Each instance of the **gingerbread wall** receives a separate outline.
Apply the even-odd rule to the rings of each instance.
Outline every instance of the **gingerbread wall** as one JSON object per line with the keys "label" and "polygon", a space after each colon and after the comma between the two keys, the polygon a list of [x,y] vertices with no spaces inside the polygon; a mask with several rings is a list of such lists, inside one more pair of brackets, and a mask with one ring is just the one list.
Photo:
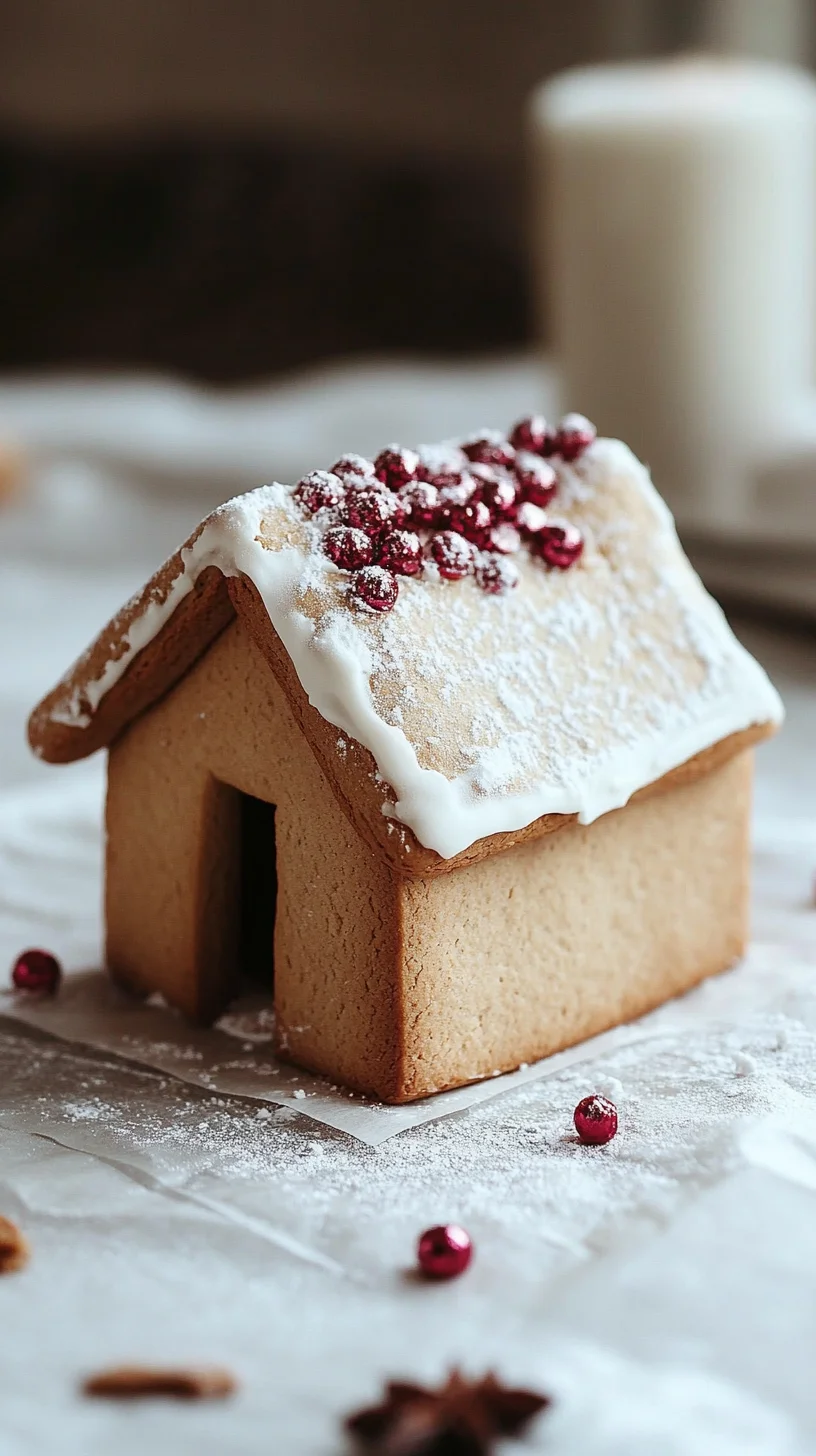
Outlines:
{"label": "gingerbread wall", "polygon": [[278,878],[274,944],[276,999],[282,1043],[297,1060],[357,1084],[365,1067],[369,1087],[393,1084],[399,1028],[396,967],[397,887],[392,875],[363,844],[343,814],[293,720],[284,696],[252,643],[235,622],[169,695],[131,726],[112,748],[109,765],[107,883],[108,964],[116,979],[141,993],[157,990],[188,1015],[209,1020],[238,992],[238,790],[275,804]]}
{"label": "gingerbread wall", "polygon": [[576,825],[444,875],[402,878],[362,841],[335,799],[259,650],[235,621],[172,691],[125,732],[110,752],[107,879],[108,963],[116,979],[140,993],[158,990],[191,1017],[213,1018],[239,990],[240,793],[276,804],[277,914],[269,906],[270,976],[273,917],[275,992],[280,1050],[296,1062],[391,1102],[408,1100],[529,1062],[640,1013],[733,963],[746,941],[751,752],[744,752],[696,780],[634,802],[586,827]]}
{"label": "gingerbread wall", "polygon": [[530,1062],[636,1016],[734,963],[744,949],[748,931],[749,827],[753,753],[748,750],[696,781],[632,803],[586,826],[577,825],[442,877],[405,882],[402,893],[407,935],[404,974],[407,1036],[404,1058],[405,1095],[454,1084]]}

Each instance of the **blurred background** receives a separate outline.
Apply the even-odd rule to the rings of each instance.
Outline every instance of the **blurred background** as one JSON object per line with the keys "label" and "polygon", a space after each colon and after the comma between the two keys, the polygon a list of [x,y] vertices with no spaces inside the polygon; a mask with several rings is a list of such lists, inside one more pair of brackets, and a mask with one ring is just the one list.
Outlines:
{"label": "blurred background", "polygon": [[162,368],[203,380],[233,383],[268,376],[308,363],[367,351],[457,355],[529,345],[534,333],[528,237],[524,113],[533,86],[566,67],[611,59],[671,52],[702,44],[810,63],[814,42],[810,3],[787,0],[584,0],[572,6],[551,0],[198,0],[0,0],[0,369],[84,366]]}
{"label": "blurred background", "polygon": [[[661,1032],[651,1061],[626,1043],[598,1086],[634,1112],[617,1163],[578,1164],[562,1136],[564,1083],[547,1101],[496,1102],[498,1118],[407,1133],[391,1184],[385,1147],[346,1153],[351,1142],[282,1107],[273,1125],[218,1099],[150,1084],[133,1060],[174,1047],[161,1023],[111,1035],[103,1060],[83,1060],[84,1002],[67,995],[49,1022],[69,1041],[13,1042],[0,999],[2,1209],[30,1232],[35,1257],[6,1320],[1,1454],[104,1452],[102,1411],[85,1416],[73,1392],[79,1373],[114,1359],[234,1360],[246,1381],[241,1432],[287,1387],[303,1432],[383,1331],[374,1366],[384,1374],[422,1373],[475,1309],[509,1378],[554,1260],[584,1260],[579,1279],[547,1294],[546,1316],[588,1344],[584,1376],[558,1331],[558,1362],[587,1425],[574,1450],[647,1448],[653,1413],[666,1403],[666,1450],[794,1452],[794,1419],[814,1402],[805,1368],[813,1332],[813,954],[816,912],[806,910],[816,860],[816,0],[0,0],[0,984],[24,946],[47,946],[70,972],[100,965],[104,754],[56,770],[35,759],[26,742],[27,715],[124,602],[220,500],[274,478],[289,483],[351,449],[372,455],[392,439],[410,445],[570,408],[626,439],[651,466],[695,564],[785,698],[787,725],[758,755],[755,807],[755,940],[749,964],[685,1008],[677,1044]],[[368,1219],[392,1202],[399,1175],[401,1217],[427,1198],[428,1222],[484,1209],[485,1254],[475,1297],[406,1352],[424,1298],[392,1273],[381,1281]],[[111,1452],[249,1450],[205,1411],[130,1411]],[[304,1339],[272,1328],[269,1315],[304,1305]],[[338,1330],[336,1371],[316,1387],[317,1355]],[[525,1294],[516,1303],[505,1273],[525,1268]],[[552,1150],[552,1174],[527,1175]],[[401,1345],[411,1365],[384,1367]]]}
{"label": "blurred background", "polygon": [[23,742],[26,711],[112,613],[218,500],[274,477],[288,481],[352,448],[369,454],[393,438],[409,444],[512,421],[530,410],[580,409],[629,441],[653,469],[696,565],[729,606],[802,624],[816,621],[816,144],[816,25],[812,0],[411,0],[35,0],[0,0],[0,787],[38,775]]}

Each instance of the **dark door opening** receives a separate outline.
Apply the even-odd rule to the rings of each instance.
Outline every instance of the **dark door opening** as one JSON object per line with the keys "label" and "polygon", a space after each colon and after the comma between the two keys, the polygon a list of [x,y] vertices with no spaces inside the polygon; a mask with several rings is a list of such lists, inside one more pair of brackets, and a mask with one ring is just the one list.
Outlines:
{"label": "dark door opening", "polygon": [[277,891],[275,806],[241,793],[240,800],[240,893],[239,960],[241,981],[244,988],[262,988],[271,994],[274,980],[274,937]]}

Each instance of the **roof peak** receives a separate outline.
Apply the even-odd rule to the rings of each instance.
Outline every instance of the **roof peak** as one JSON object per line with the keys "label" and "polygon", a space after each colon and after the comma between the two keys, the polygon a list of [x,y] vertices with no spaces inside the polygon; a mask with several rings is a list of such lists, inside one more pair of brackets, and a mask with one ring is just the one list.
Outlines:
{"label": "roof peak", "polygon": [[[574,459],[554,458],[559,513],[585,546],[568,570],[546,558],[517,514],[506,522],[529,544],[513,556],[517,586],[488,590],[474,568],[458,579],[447,578],[432,549],[448,527],[416,522],[422,550],[431,554],[419,574],[400,574],[398,596],[386,611],[359,600],[358,570],[337,563],[325,549],[338,501],[313,506],[308,487],[263,486],[218,508],[109,627],[32,717],[31,740],[45,758],[68,759],[103,745],[183,673],[248,599],[241,587],[251,583],[253,632],[269,639],[267,659],[279,675],[290,667],[290,695],[300,693],[334,734],[334,760],[324,744],[321,760],[331,780],[350,743],[361,747],[359,795],[369,799],[385,840],[389,819],[435,855],[452,860],[486,838],[515,834],[551,815],[593,819],[723,740],[778,721],[782,706],[762,670],[741,647],[681,552],[670,515],[638,461],[620,441],[584,443]],[[369,481],[359,465],[338,474],[346,500],[370,494],[398,499],[419,479],[423,453],[392,449],[377,456]],[[396,527],[363,514],[381,507],[363,498],[359,525],[343,525],[380,545]],[[466,457],[460,472],[478,490],[485,484],[474,467],[516,474],[515,446],[506,462]],[[454,443],[427,452],[439,477],[462,452]],[[493,543],[465,538],[479,562],[501,555]],[[505,448],[508,437],[479,432],[480,451]]]}

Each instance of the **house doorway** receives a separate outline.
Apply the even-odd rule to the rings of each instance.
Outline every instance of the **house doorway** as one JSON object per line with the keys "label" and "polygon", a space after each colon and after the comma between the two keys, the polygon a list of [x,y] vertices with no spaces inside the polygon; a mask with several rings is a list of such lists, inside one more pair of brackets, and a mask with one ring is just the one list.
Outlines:
{"label": "house doorway", "polygon": [[240,858],[239,967],[242,990],[263,990],[272,995],[274,979],[274,936],[277,894],[275,806],[243,793],[240,797]]}

